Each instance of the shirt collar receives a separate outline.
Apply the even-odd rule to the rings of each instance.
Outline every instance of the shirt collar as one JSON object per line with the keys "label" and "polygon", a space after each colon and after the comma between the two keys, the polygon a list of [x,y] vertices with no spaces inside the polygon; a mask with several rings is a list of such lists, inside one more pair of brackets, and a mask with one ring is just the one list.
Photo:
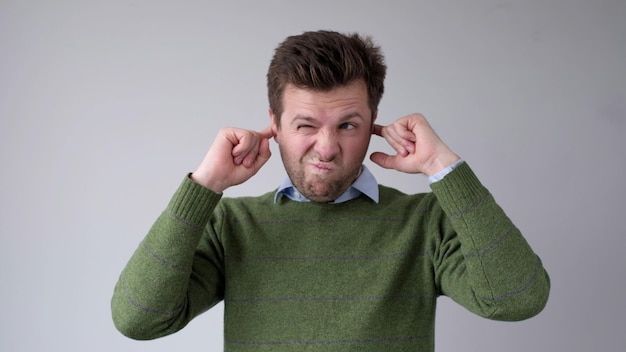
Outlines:
{"label": "shirt collar", "polygon": [[[362,170],[360,175],[355,181],[343,194],[333,201],[328,203],[341,203],[359,197],[362,193],[376,203],[379,201],[378,184],[375,178],[365,165],[362,165]],[[291,181],[289,177],[286,177],[277,190],[274,197],[274,202],[277,202],[278,198],[283,195],[295,201],[306,202],[311,201],[308,199],[298,191]]]}

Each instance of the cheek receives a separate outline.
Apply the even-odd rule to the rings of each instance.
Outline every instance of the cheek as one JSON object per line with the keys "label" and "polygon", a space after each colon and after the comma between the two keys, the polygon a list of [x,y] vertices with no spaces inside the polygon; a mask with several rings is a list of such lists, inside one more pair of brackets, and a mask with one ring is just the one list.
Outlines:
{"label": "cheek", "polygon": [[362,152],[363,150],[367,150],[367,149],[369,145],[370,138],[369,137],[365,138],[353,138],[349,140],[344,143],[344,150],[347,150],[356,153],[357,151]]}
{"label": "cheek", "polygon": [[369,138],[365,139],[356,139],[352,140],[348,143],[342,144],[342,152],[344,159],[349,160],[356,162],[362,162],[366,153],[368,149],[369,143]]}
{"label": "cheek", "polygon": [[297,159],[301,156],[307,153],[307,151],[309,148],[309,143],[308,139],[301,136],[277,135],[275,139],[282,151],[292,159]]}

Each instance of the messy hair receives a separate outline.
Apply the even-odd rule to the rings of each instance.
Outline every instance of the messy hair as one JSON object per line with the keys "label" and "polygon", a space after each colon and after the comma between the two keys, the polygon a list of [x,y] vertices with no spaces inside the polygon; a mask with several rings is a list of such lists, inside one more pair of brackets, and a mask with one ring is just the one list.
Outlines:
{"label": "messy hair", "polygon": [[386,67],[381,49],[373,41],[371,37],[353,33],[344,34],[332,31],[316,31],[288,37],[276,48],[267,73],[267,82],[269,105],[275,116],[277,125],[280,126],[280,118],[283,112],[283,104],[282,100],[286,86],[290,84],[301,89],[310,89],[316,91],[328,91],[334,88],[344,86],[361,79],[365,82],[367,89],[369,106],[372,114],[376,113],[384,91],[384,81],[386,73]]}

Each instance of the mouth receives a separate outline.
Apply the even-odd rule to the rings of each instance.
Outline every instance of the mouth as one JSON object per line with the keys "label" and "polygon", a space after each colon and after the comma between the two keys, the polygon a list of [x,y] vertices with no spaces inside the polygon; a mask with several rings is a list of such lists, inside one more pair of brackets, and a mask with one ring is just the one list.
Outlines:
{"label": "mouth", "polygon": [[333,168],[330,163],[318,162],[314,163],[312,163],[310,164],[315,171],[323,173],[327,173],[333,171]]}

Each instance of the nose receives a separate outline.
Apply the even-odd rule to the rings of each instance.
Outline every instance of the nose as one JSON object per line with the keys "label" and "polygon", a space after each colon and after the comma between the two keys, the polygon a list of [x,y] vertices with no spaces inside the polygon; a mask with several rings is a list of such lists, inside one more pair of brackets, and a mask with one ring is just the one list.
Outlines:
{"label": "nose", "polygon": [[326,162],[331,161],[336,157],[340,150],[338,136],[334,131],[326,131],[322,130],[321,132],[320,130],[316,139],[314,149],[320,161]]}

